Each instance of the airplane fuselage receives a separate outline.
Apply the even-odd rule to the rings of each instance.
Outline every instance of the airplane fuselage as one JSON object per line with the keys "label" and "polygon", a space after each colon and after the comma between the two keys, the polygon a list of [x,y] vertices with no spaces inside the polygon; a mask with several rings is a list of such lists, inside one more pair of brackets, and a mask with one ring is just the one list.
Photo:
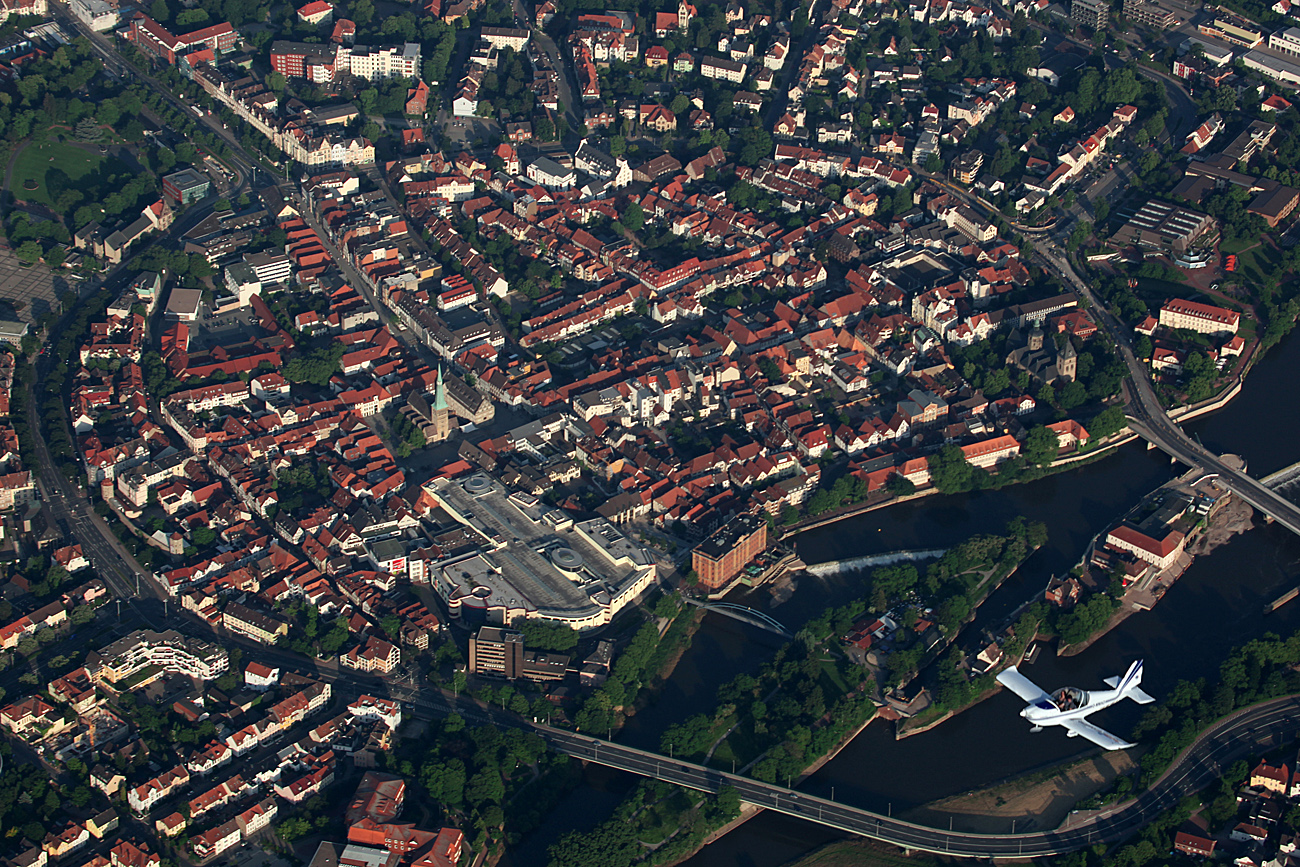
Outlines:
{"label": "airplane fuselage", "polygon": [[1107,690],[1096,692],[1090,692],[1075,688],[1069,687],[1057,691],[1049,700],[1041,699],[1025,707],[1020,713],[1023,718],[1037,726],[1054,725],[1060,724],[1066,720],[1081,719],[1116,703],[1123,698],[1119,690]]}
{"label": "airplane fuselage", "polygon": [[1070,737],[1084,737],[1107,750],[1126,749],[1134,745],[1089,722],[1086,717],[1127,698],[1141,704],[1149,704],[1155,699],[1140,689],[1143,662],[1139,660],[1132,663],[1124,676],[1104,678],[1110,689],[1090,692],[1074,687],[1063,687],[1052,693],[1047,692],[1020,673],[1014,665],[996,675],[998,682],[1029,703],[1020,712],[1020,716],[1030,723],[1033,731],[1040,731],[1046,726],[1062,726]]}

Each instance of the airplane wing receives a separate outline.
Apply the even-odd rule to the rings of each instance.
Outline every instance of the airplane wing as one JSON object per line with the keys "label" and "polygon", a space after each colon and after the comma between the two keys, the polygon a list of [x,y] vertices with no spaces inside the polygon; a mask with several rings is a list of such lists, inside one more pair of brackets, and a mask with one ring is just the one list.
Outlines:
{"label": "airplane wing", "polygon": [[1012,666],[998,674],[996,678],[998,682],[1028,702],[1033,703],[1043,700],[1050,699],[1048,695],[1039,687],[1018,671],[1017,666]]}
{"label": "airplane wing", "polygon": [[1109,750],[1126,749],[1134,746],[1135,744],[1123,741],[1114,735],[1083,719],[1069,719],[1060,723],[1074,735],[1082,736],[1102,747]]}

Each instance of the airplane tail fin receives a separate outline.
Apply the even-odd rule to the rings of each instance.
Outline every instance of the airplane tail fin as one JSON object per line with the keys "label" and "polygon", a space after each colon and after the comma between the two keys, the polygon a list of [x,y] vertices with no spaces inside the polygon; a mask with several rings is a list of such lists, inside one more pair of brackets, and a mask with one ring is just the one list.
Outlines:
{"label": "airplane tail fin", "polygon": [[1123,696],[1141,704],[1153,703],[1155,699],[1140,688],[1142,679],[1143,661],[1138,659],[1130,667],[1118,686]]}

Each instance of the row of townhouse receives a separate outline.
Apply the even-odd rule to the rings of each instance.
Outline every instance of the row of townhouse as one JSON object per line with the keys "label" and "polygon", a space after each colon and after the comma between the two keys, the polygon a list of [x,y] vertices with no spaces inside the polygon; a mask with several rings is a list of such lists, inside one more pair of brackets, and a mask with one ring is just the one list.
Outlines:
{"label": "row of townhouse", "polygon": [[278,101],[261,83],[249,77],[235,78],[209,64],[202,64],[193,70],[193,78],[208,95],[229,108],[293,160],[309,168],[315,169],[333,166],[366,166],[374,164],[374,144],[363,137],[341,134],[331,124],[318,123],[311,112],[291,117],[278,116]]}
{"label": "row of townhouse", "polygon": [[71,606],[71,601],[56,600],[26,615],[22,615],[0,629],[0,648],[11,651],[26,637],[44,629],[56,628],[68,622],[69,610]]}
{"label": "row of townhouse", "polygon": [[203,832],[192,835],[190,842],[194,855],[203,860],[216,858],[239,844],[252,838],[269,827],[278,815],[278,804],[274,798],[268,797],[243,811],[229,821]]}
{"label": "row of townhouse", "polygon": [[1108,145],[1132,123],[1138,114],[1135,106],[1126,105],[1115,108],[1110,121],[1059,154],[1057,167],[1040,182],[1035,180],[1025,180],[1025,188],[1050,195],[1054,194],[1066,184],[1078,178],[1104,153]]}
{"label": "row of townhouse", "polygon": [[128,789],[127,802],[131,809],[139,816],[147,815],[156,805],[187,786],[190,780],[189,773],[181,764],[139,785]]}

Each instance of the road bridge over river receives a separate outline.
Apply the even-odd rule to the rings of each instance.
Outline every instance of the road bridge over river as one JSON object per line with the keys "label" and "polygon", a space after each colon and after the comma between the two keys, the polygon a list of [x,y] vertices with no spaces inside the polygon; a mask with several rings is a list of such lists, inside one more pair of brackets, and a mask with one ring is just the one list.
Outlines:
{"label": "road bridge over river", "polygon": [[717,792],[723,786],[735,787],[744,802],[908,849],[965,857],[1012,859],[1039,857],[1076,851],[1100,842],[1116,842],[1135,832],[1187,796],[1217,780],[1230,763],[1249,754],[1281,745],[1300,731],[1300,697],[1289,696],[1250,707],[1216,723],[1177,759],[1159,781],[1139,797],[1068,828],[1019,834],[980,834],[927,827],[793,790],[578,733],[541,726],[534,728],[554,749],[580,759],[705,792]]}
{"label": "road bridge over river", "polygon": [[1187,436],[1165,411],[1155,392],[1147,369],[1135,356],[1131,348],[1127,330],[1094,296],[1090,289],[1051,245],[1038,250],[1046,264],[1083,297],[1089,299],[1102,327],[1107,331],[1126,364],[1130,375],[1126,382],[1128,427],[1141,437],[1188,466],[1217,475],[1224,486],[1253,507],[1300,536],[1300,507],[1241,470],[1231,466]]}

